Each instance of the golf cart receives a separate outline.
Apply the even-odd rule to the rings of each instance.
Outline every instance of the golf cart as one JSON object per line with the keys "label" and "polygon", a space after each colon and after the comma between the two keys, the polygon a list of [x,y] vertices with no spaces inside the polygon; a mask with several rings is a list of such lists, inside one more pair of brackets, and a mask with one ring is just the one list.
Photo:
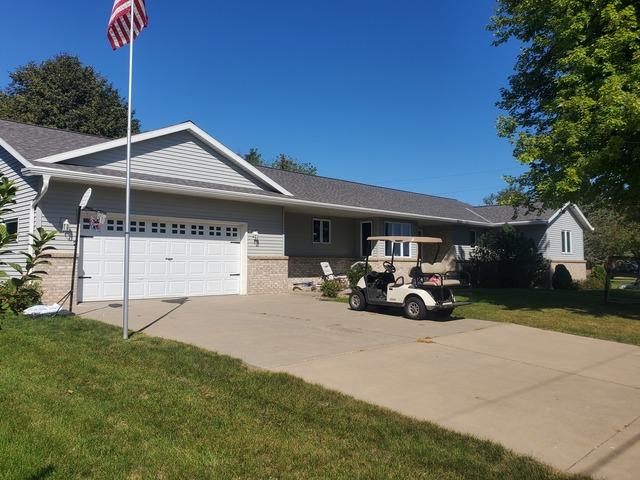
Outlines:
{"label": "golf cart", "polygon": [[[430,317],[441,319],[449,318],[455,307],[467,304],[470,302],[456,302],[452,288],[461,285],[459,280],[446,278],[454,272],[440,273],[423,271],[423,244],[436,244],[437,248],[432,263],[436,262],[443,239],[430,237],[392,236],[367,237],[369,241],[387,241],[392,242],[394,247],[396,243],[418,243],[418,252],[416,265],[410,269],[409,279],[405,280],[403,276],[395,276],[394,258],[395,248],[392,248],[391,260],[383,262],[384,272],[369,272],[361,278],[349,298],[350,308],[354,310],[363,310],[369,305],[403,308],[406,317],[416,320],[423,319]],[[368,254],[365,260],[365,272],[368,272],[369,256]]]}

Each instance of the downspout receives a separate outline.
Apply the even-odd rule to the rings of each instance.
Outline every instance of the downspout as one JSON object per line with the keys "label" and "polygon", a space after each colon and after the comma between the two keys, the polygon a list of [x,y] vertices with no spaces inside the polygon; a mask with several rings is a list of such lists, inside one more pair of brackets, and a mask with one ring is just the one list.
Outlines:
{"label": "downspout", "polygon": [[31,204],[30,212],[29,225],[29,230],[28,247],[29,253],[33,253],[32,246],[33,242],[33,238],[31,237],[35,232],[35,213],[37,206],[48,190],[51,177],[50,175],[42,175],[43,182],[40,191],[33,200]]}

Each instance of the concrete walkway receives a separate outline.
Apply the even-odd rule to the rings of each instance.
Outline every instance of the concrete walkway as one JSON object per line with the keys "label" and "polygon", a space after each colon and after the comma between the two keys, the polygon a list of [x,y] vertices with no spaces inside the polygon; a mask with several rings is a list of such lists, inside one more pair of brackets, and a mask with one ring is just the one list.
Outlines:
{"label": "concrete walkway", "polygon": [[[528,454],[561,469],[616,480],[640,478],[640,348],[633,346],[507,324],[468,319],[440,322],[407,320],[392,312],[351,312],[345,304],[322,301],[305,294],[294,295],[215,297],[131,302],[130,329],[153,335],[182,341],[243,359],[248,364],[275,371],[285,372],[382,406],[462,432],[494,440],[518,452]],[[119,304],[93,303],[82,305],[78,311],[88,317],[119,325],[122,311]]]}

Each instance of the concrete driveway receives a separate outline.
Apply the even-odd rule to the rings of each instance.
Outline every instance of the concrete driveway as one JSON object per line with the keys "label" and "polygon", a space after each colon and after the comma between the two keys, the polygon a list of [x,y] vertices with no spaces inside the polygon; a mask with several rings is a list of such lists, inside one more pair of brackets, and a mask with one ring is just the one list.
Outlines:
{"label": "concrete driveway", "polygon": [[[633,346],[535,329],[516,325],[468,319],[441,322],[408,320],[389,312],[351,312],[345,304],[323,301],[307,294],[259,296],[205,297],[187,299],[134,301],[130,308],[130,329],[148,334],[185,342],[243,359],[246,363],[269,370],[285,372],[408,415],[438,423],[443,426],[496,441],[518,452],[531,455],[560,469],[612,479],[637,479],[640,471],[640,348]],[[88,303],[77,310],[88,317],[119,325],[122,311],[119,304]]]}

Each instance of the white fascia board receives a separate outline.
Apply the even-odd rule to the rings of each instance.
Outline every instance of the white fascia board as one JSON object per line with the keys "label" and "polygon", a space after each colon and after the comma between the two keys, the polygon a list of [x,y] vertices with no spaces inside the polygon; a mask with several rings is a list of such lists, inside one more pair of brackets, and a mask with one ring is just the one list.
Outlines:
{"label": "white fascia board", "polygon": [[576,204],[571,202],[567,202],[559,209],[552,215],[548,221],[549,224],[553,223],[561,214],[568,210],[572,210],[578,219],[579,222],[590,231],[594,231],[595,229],[590,223],[586,217]]}
{"label": "white fascia board", "polygon": [[[239,201],[251,202],[259,201],[260,203],[285,206],[300,206],[336,210],[368,215],[419,220],[436,220],[445,223],[481,226],[497,226],[501,224],[487,224],[487,222],[463,220],[445,217],[423,215],[361,207],[349,206],[298,199],[285,196],[279,198],[256,193],[238,192],[200,187],[170,184],[163,182],[132,178],[132,186],[145,190],[176,194],[189,195]],[[98,185],[122,187],[125,183],[125,178],[93,173],[79,172],[39,166],[34,166],[22,171],[27,175],[50,175],[55,178],[73,182],[86,183],[90,182]]]}
{"label": "white fascia board", "polygon": [[[189,131],[205,143],[219,152],[228,158],[238,166],[263,182],[285,195],[292,196],[290,192],[254,167],[239,156],[198,127],[191,121],[139,134],[133,135],[131,139],[132,144],[159,137],[183,131]],[[46,163],[55,163],[123,146],[127,145],[127,140],[125,136],[124,138],[108,141],[95,145],[41,158],[36,161]]]}
{"label": "white fascia board", "polygon": [[11,155],[19,161],[24,167],[28,168],[32,166],[31,162],[28,161],[7,142],[4,139],[0,138],[0,146],[6,150]]}
{"label": "white fascia board", "polygon": [[591,231],[593,232],[595,229],[578,206],[577,205],[572,203],[571,208],[577,216],[580,221]]}

